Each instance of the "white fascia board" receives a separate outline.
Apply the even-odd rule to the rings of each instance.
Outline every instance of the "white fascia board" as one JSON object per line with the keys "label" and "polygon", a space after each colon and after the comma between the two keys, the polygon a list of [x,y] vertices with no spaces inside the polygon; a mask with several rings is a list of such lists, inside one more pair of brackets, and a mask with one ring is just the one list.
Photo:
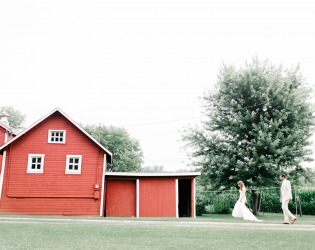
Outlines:
{"label": "white fascia board", "polygon": [[8,142],[3,145],[0,147],[0,151],[11,143],[16,140],[34,127],[47,118],[57,111],[59,112],[66,118],[81,131],[87,136],[101,148],[107,153],[111,156],[111,162],[112,164],[112,158],[113,160],[112,153],[108,150],[96,140],[82,128],[73,120],[59,108],[56,108],[43,117],[26,129],[19,134]]}
{"label": "white fascia board", "polygon": [[140,173],[122,172],[106,172],[106,176],[116,176],[135,177],[169,177],[167,176],[175,177],[179,177],[192,176],[196,177],[201,175],[201,172],[196,172],[178,173]]}

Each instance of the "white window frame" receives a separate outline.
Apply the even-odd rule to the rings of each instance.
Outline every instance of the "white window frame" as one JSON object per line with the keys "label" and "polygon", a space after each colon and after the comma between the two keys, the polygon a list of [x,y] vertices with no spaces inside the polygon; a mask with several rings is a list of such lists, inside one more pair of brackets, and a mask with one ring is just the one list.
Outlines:
{"label": "white window frame", "polygon": [[[48,143],[57,144],[65,144],[66,138],[66,130],[49,130],[48,135]],[[55,141],[51,141],[51,133],[53,132],[62,132],[64,133],[63,140],[62,142],[58,141],[57,142]]]}
{"label": "white window frame", "polygon": [[[27,173],[41,173],[41,174],[43,173],[44,161],[45,154],[29,154],[28,157],[28,162]],[[32,167],[32,160],[35,156],[36,158],[41,157],[42,159],[40,165],[41,163],[41,169],[37,170],[39,169],[34,169],[30,168]],[[37,162],[36,165],[38,164]]]}
{"label": "white window frame", "polygon": [[[66,167],[65,174],[81,174],[82,157],[82,156],[83,155],[67,155],[66,162]],[[69,166],[70,164],[69,162],[70,158],[79,158],[78,169],[79,170],[69,170]]]}

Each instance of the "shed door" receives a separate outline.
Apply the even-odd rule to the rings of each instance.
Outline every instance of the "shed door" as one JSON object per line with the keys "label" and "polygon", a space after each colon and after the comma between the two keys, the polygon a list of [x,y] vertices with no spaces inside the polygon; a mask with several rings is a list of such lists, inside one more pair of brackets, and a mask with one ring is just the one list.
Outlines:
{"label": "shed door", "polygon": [[136,217],[136,180],[106,180],[107,184],[106,205],[106,217]]}

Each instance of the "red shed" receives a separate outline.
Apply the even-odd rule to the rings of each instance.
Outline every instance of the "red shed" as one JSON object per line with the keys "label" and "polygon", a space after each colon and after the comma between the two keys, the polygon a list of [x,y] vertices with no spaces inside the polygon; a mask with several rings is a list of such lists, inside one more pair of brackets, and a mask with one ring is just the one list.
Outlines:
{"label": "red shed", "polygon": [[104,181],[102,177],[106,170],[107,161],[112,162],[112,154],[62,111],[58,107],[9,141],[0,147],[0,152],[3,156],[0,184],[0,213],[5,214],[53,215],[103,216],[104,208],[100,195],[103,191]]}
{"label": "red shed", "polygon": [[200,172],[176,173],[137,173],[115,172],[105,172],[106,187],[105,202],[106,205],[105,216],[110,217],[190,217],[195,218],[195,177],[200,175]]}
{"label": "red shed", "polygon": [[[106,172],[107,162],[113,163],[112,153],[104,147],[61,110],[58,107],[10,140],[5,136],[6,140],[0,143],[0,152],[2,156],[0,182],[0,214],[54,215],[96,216],[161,217],[195,217],[195,177],[201,173],[120,173]],[[0,126],[0,135],[8,132]]]}

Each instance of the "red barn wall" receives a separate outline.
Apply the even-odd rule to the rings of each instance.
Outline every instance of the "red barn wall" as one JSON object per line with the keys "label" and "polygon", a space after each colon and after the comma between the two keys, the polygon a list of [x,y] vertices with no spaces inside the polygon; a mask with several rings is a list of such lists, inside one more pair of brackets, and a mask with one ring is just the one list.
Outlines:
{"label": "red barn wall", "polygon": [[[0,146],[2,146],[5,142],[5,138],[6,130],[0,126]],[[0,174],[2,170],[1,171],[2,167],[2,161],[3,157],[4,156],[0,155]]]}
{"label": "red barn wall", "polygon": [[139,217],[176,217],[176,195],[175,178],[167,179],[154,179],[139,179]]}
{"label": "red barn wall", "polygon": [[0,126],[0,146],[2,146],[5,142],[5,138],[6,130]]}
{"label": "red barn wall", "polygon": [[107,180],[106,187],[107,185],[106,204],[106,217],[136,217],[136,180]]}
{"label": "red barn wall", "polygon": [[[15,141],[5,149],[7,153],[4,180],[0,204],[0,213],[5,214],[55,215],[74,215],[99,216],[100,210],[100,199],[94,199],[94,189],[96,183],[101,187],[101,180],[104,156],[105,152],[101,149],[90,139],[58,112],[56,112],[33,128]],[[43,174],[27,174],[28,154],[45,154],[43,172]],[[81,174],[65,174],[66,164],[66,155],[82,155]],[[48,144],[48,130],[60,130],[66,130],[66,144]]]}

